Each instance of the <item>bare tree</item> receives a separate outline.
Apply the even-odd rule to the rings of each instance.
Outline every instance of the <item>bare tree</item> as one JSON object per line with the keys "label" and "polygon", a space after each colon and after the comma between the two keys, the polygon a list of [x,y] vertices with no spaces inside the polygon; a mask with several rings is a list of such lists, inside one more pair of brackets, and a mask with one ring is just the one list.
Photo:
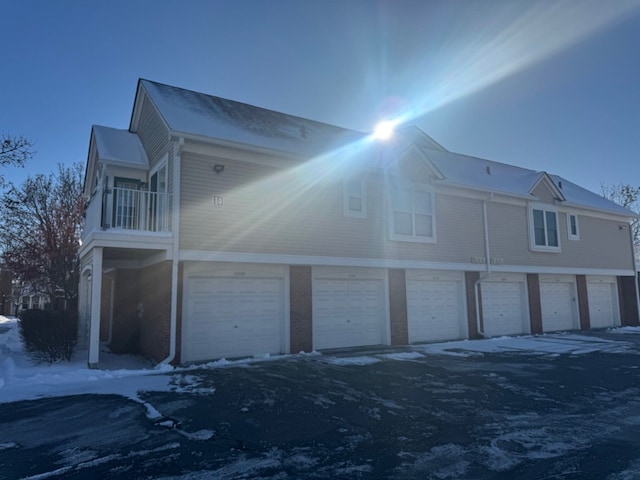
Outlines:
{"label": "bare tree", "polygon": [[[628,184],[620,183],[612,186],[601,184],[600,191],[601,195],[630,210],[637,213],[640,211],[640,187],[635,187]],[[635,252],[636,260],[640,260],[640,223],[636,217],[631,222],[631,229]]]}
{"label": "bare tree", "polygon": [[40,174],[28,178],[19,188],[11,184],[0,200],[0,239],[5,263],[14,273],[18,280],[30,283],[35,290],[47,294],[52,302],[59,298],[64,298],[69,306],[75,305],[79,278],[79,241],[84,212],[84,201],[82,195],[82,164],[75,164],[69,168],[59,164],[57,174],[52,173],[48,175]]}
{"label": "bare tree", "polygon": [[[6,134],[0,134],[0,166],[15,166],[22,167],[34,154],[34,145],[32,141],[22,136],[13,136]],[[0,185],[4,183],[4,176],[0,174]]]}

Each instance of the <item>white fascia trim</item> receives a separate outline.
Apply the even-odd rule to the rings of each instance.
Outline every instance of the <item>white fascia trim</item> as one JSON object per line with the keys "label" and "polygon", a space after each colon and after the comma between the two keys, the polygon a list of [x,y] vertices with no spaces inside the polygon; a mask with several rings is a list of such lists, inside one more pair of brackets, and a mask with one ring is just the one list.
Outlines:
{"label": "white fascia trim", "polygon": [[529,190],[529,194],[533,195],[533,191],[543,182],[554,198],[561,201],[565,200],[564,194],[562,192],[556,185],[553,181],[549,174],[545,172],[541,172],[539,178],[535,181],[533,185]]}
{"label": "white fascia trim", "polygon": [[[158,108],[152,96],[147,91],[144,87],[142,83],[144,79],[140,79],[138,85],[144,94],[140,96],[140,102],[138,106],[138,94],[136,94],[136,100],[134,103],[134,112],[132,112],[132,120],[130,124],[130,131],[137,133],[137,129],[141,117],[143,104],[145,98],[148,98],[150,103],[152,104],[158,116],[161,120],[167,131],[170,132],[172,131],[167,121]],[[134,113],[136,114],[135,121],[135,130],[134,127]],[[155,83],[149,80],[147,80],[151,83]]]}
{"label": "white fascia trim", "polygon": [[102,231],[96,231],[89,234],[88,239],[85,239],[82,246],[78,252],[81,258],[92,249],[96,247],[134,249],[159,250],[166,251],[170,257],[173,243],[173,237],[171,233],[164,234],[144,235],[133,235],[129,234],[125,235],[106,233]]}
{"label": "white fascia trim", "polygon": [[[342,257],[307,256],[279,254],[264,254],[233,252],[182,250],[179,255],[179,261],[188,261],[248,263],[257,263],[287,265],[334,266],[357,267],[392,268],[456,271],[485,271],[485,264],[421,261],[411,260],[381,259]],[[607,269],[572,267],[549,267],[518,265],[492,265],[492,271],[508,273],[524,273],[590,275],[634,276],[634,268],[624,269]]]}
{"label": "white fascia trim", "polygon": [[492,270],[495,272],[500,272],[550,274],[592,275],[629,276],[634,276],[634,271],[632,268],[628,269],[607,269],[572,267],[547,267],[518,265],[492,265]]}
{"label": "white fascia trim", "polygon": [[506,191],[488,188],[478,187],[463,184],[452,182],[448,180],[434,180],[434,185],[447,186],[458,188],[466,190],[484,193],[491,193],[515,199],[521,199],[529,201],[531,201],[533,196],[524,194],[519,194]]}
{"label": "white fascia trim", "polygon": [[276,254],[265,254],[234,252],[210,251],[182,250],[179,256],[180,261],[230,262],[239,263],[255,263],[316,266],[374,267],[379,268],[428,269],[463,271],[484,271],[484,265],[465,263],[454,263],[408,260],[343,257],[310,256],[298,255]]}
{"label": "white fascia trim", "polygon": [[[249,144],[231,141],[220,138],[211,137],[173,130],[171,130],[170,134],[172,138],[183,138],[187,140],[207,145],[222,147],[226,147],[232,149],[254,152],[276,158],[280,158],[284,157],[293,160],[301,161],[306,158],[302,155],[290,152],[285,150],[271,149],[265,147],[261,147]],[[192,152],[194,148],[185,143],[184,152]],[[198,153],[197,151],[192,153]]]}

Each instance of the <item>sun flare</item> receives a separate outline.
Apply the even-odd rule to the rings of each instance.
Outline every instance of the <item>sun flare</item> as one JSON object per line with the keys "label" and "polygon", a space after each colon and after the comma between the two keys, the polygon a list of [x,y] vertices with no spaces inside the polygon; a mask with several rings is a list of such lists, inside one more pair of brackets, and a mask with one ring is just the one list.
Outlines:
{"label": "sun flare", "polygon": [[395,127],[395,123],[390,121],[382,121],[377,124],[374,130],[374,138],[381,140],[386,140],[390,139],[393,135]]}

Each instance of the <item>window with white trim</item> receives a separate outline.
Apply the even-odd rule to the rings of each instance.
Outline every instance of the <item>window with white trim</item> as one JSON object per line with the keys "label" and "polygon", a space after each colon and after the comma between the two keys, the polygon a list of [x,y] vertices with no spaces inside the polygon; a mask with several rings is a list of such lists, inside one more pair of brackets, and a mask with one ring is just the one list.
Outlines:
{"label": "window with white trim", "polygon": [[434,195],[423,186],[395,186],[390,189],[390,216],[389,221],[391,240],[434,243],[436,239]]}
{"label": "window with white trim", "polygon": [[579,240],[579,232],[578,219],[577,215],[567,213],[567,226],[568,238],[571,240]]}
{"label": "window with white trim", "polygon": [[545,205],[531,205],[529,219],[530,227],[530,246],[532,250],[543,251],[560,251],[560,240],[559,231],[558,214],[556,210]]}
{"label": "window with white trim", "polygon": [[345,216],[360,218],[367,218],[367,211],[366,186],[364,180],[356,179],[351,179],[343,181],[343,212]]}

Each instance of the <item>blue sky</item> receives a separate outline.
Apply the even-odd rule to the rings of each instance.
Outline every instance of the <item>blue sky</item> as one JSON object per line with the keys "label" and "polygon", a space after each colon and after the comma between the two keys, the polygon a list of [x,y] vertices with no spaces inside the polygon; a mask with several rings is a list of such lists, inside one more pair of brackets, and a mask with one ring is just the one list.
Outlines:
{"label": "blue sky", "polygon": [[405,0],[373,1],[345,0],[112,0],[108,1],[78,0],[3,0],[0,36],[0,132],[25,135],[36,141],[37,156],[23,169],[4,169],[6,178],[20,183],[27,175],[54,170],[57,163],[85,162],[92,123],[128,129],[137,79],[141,77],[350,128],[369,132],[381,117],[397,118],[418,126],[449,150],[556,174],[597,192],[602,184],[625,182],[640,186],[640,0],[589,1]]}

